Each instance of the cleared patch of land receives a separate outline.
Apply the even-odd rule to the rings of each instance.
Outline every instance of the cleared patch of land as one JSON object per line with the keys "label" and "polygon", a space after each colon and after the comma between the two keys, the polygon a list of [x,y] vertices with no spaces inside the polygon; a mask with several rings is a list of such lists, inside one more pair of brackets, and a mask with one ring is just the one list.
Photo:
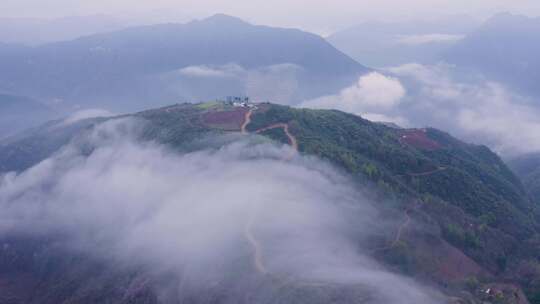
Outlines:
{"label": "cleared patch of land", "polygon": [[436,141],[432,139],[427,136],[427,131],[424,129],[411,129],[407,130],[400,130],[400,143],[408,145],[419,149],[428,150],[438,150],[442,148],[442,145]]}
{"label": "cleared patch of land", "polygon": [[245,117],[248,112],[248,109],[241,107],[231,108],[233,109],[222,110],[216,111],[212,110],[205,113],[202,118],[203,122],[204,123],[210,126],[215,127],[229,131],[237,131],[241,129],[244,122]]}

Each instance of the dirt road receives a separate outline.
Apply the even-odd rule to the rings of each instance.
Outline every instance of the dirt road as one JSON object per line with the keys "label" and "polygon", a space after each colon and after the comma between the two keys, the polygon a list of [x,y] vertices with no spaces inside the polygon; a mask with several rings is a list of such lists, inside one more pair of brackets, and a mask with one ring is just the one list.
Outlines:
{"label": "dirt road", "polygon": [[[283,129],[285,133],[288,138],[289,143],[294,150],[298,152],[298,144],[297,140],[294,135],[292,135],[289,129],[289,125],[285,123],[277,123],[260,129],[255,131],[256,134],[258,134],[268,130],[279,128],[283,128]],[[243,124],[241,126],[241,132],[245,134],[248,134],[247,127],[251,122],[251,117],[254,111],[250,109],[245,115]]]}
{"label": "dirt road", "polygon": [[253,110],[250,109],[248,112],[246,112],[244,119],[244,121],[241,127],[241,132],[245,134],[247,134],[247,127],[251,121],[251,117],[253,113]]}
{"label": "dirt road", "polygon": [[266,275],[268,272],[264,265],[262,253],[262,249],[258,241],[253,233],[253,225],[255,218],[256,212],[252,211],[249,218],[244,230],[244,234],[249,243],[252,248],[253,252],[253,263],[256,270],[261,274]]}
{"label": "dirt road", "polygon": [[438,168],[430,171],[418,173],[407,173],[403,174],[395,175],[396,177],[401,176],[410,176],[414,177],[427,176],[432,175],[439,172],[444,171],[448,169],[447,167],[440,167]]}
{"label": "dirt road", "polygon": [[[256,212],[254,209],[250,214],[247,222],[245,226],[244,233],[246,239],[250,245],[252,249],[253,253],[253,263],[255,268],[259,273],[264,275],[269,274],[264,264],[263,253],[261,246],[253,232],[253,225],[255,221],[256,216]],[[286,135],[288,137],[289,143],[292,147],[295,154],[298,150],[298,144],[297,140],[294,135],[290,133],[288,124],[284,123],[277,123],[264,128],[260,129],[254,132],[258,134],[268,130],[279,128],[283,128]],[[254,111],[250,110],[245,114],[244,122],[241,127],[241,132],[244,134],[248,134],[247,127],[251,121],[251,117]],[[285,160],[290,160],[294,155],[294,154],[286,157]]]}
{"label": "dirt road", "polygon": [[283,129],[285,133],[288,138],[289,143],[294,150],[298,152],[298,143],[296,138],[290,133],[289,129],[289,125],[285,123],[278,123],[260,129],[254,132],[258,134],[269,130],[279,128],[283,128]]}
{"label": "dirt road", "polygon": [[404,231],[406,230],[411,222],[411,218],[410,214],[411,212],[416,210],[419,206],[417,202],[416,203],[406,208],[405,213],[404,211],[405,219],[403,222],[399,227],[394,238],[394,239],[390,245],[375,249],[371,252],[375,253],[377,252],[389,250],[397,246],[400,241]]}

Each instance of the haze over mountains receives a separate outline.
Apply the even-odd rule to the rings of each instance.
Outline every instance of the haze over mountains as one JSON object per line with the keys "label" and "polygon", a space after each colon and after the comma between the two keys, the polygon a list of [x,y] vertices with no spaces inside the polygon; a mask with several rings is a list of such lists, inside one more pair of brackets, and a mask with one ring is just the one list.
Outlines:
{"label": "haze over mountains", "polygon": [[[11,171],[0,178],[0,204],[4,226],[0,238],[5,245],[0,254],[0,299],[52,303],[68,301],[91,304],[99,299],[116,303],[175,303],[188,298],[192,303],[237,303],[249,296],[250,303],[340,303],[391,304],[478,303],[498,299],[498,303],[527,304],[522,288],[531,296],[536,294],[535,280],[540,273],[526,268],[535,260],[538,210],[524,191],[520,182],[498,157],[486,147],[464,143],[436,129],[395,129],[338,111],[298,109],[265,103],[250,109],[219,102],[201,104],[181,104],[119,117],[54,122],[0,145],[0,172]],[[252,117],[246,124],[248,110]],[[298,146],[291,145],[290,135]]]}
{"label": "haze over mountains", "polygon": [[540,19],[506,13],[500,13],[482,22],[467,16],[453,16],[433,21],[416,21],[389,23],[379,22],[363,23],[331,35],[326,39],[335,46],[360,62],[372,67],[385,68],[414,63],[429,65],[444,63],[455,65],[465,73],[476,72],[493,81],[497,81],[521,92],[525,95],[539,96],[538,82],[540,78],[539,73],[539,58],[535,55],[540,49],[539,37]]}
{"label": "haze over mountains", "polygon": [[[304,102],[305,106],[316,106],[320,108],[335,108],[359,114],[375,120],[392,122],[402,126],[433,126],[449,131],[463,139],[488,145],[506,157],[537,151],[540,147],[540,122],[537,118],[540,112],[539,104],[537,59],[535,55],[539,31],[537,19],[504,13],[492,17],[483,23],[475,26],[466,19],[456,17],[428,24],[421,22],[385,24],[374,24],[370,27],[359,26],[328,37],[338,48],[341,43],[346,53],[353,54],[347,47],[361,46],[357,54],[366,54],[367,61],[375,60],[380,68],[378,77],[363,77],[356,83],[333,94]],[[407,58],[408,54],[415,55]]]}
{"label": "haze over mountains", "polygon": [[35,127],[41,124],[45,121],[50,120],[59,116],[55,111],[40,102],[24,97],[0,94],[0,138],[3,138],[9,135],[12,135],[30,127]]}
{"label": "haze over mountains", "polygon": [[453,64],[478,70],[494,80],[509,84],[528,94],[540,95],[540,88],[538,84],[540,80],[540,59],[537,55],[540,51],[540,18],[530,18],[523,16],[504,13],[495,16],[487,21],[479,28],[445,52],[443,58]]}
{"label": "haze over mountains", "polygon": [[[538,19],[500,13],[483,24],[462,16],[418,22],[370,22],[331,35],[328,39],[300,30],[256,25],[219,13],[203,20],[129,27],[98,16],[66,30],[77,18],[54,23],[28,24],[26,45],[14,43],[16,31],[0,31],[0,97],[0,303],[103,303],[146,304],[189,302],[195,304],[279,303],[450,304],[540,304],[540,105],[537,94],[539,37]],[[231,95],[244,102],[219,101]],[[18,20],[9,26],[26,31]]]}
{"label": "haze over mountains", "polygon": [[105,15],[93,15],[89,16],[76,16],[51,19],[29,18],[0,18],[0,41],[7,43],[29,45],[33,46],[46,43],[74,39],[82,36],[111,31],[120,29],[125,27],[121,21],[116,18]]}
{"label": "haze over mountains", "polygon": [[[503,96],[504,104],[518,103],[531,109],[517,112],[513,117],[535,112],[536,82],[538,70],[535,66],[536,59],[529,50],[535,50],[538,20],[501,13],[480,26],[473,18],[453,16],[435,21],[388,23],[366,23],[330,36],[327,40],[354,57],[356,61],[339,51],[319,36],[297,30],[252,25],[234,17],[219,15],[185,24],[163,24],[135,27],[32,47],[13,44],[0,44],[0,90],[8,95],[23,96],[39,100],[60,113],[67,113],[86,108],[101,108],[118,113],[184,101],[211,100],[229,95],[247,95],[256,100],[266,100],[291,105],[308,104],[324,95],[334,101],[323,103],[324,107],[352,111],[370,118],[410,126],[432,125],[449,130],[468,140],[479,140],[499,150],[532,150],[537,144],[530,144],[531,149],[520,149],[498,141],[499,130],[492,135],[479,134],[475,123],[459,124],[452,117],[464,112],[464,104],[484,121],[486,107],[480,105],[489,99]],[[432,101],[446,99],[444,106],[449,108],[443,119],[426,117],[421,112],[428,107],[438,108]],[[387,82],[384,77],[358,78],[371,71],[360,63],[376,66],[394,66],[378,71],[386,76],[391,75],[396,78]],[[525,117],[520,120],[524,130],[537,127],[532,118]],[[504,105],[499,105],[487,117],[505,115]],[[374,91],[385,91],[386,99],[380,103]],[[410,64],[396,69],[395,64]],[[467,104],[464,99],[479,100]],[[437,94],[442,90],[453,94]],[[18,129],[30,126],[21,123]],[[498,116],[496,120],[509,120]],[[410,63],[424,65],[414,67]]]}
{"label": "haze over mountains", "polygon": [[114,110],[140,109],[157,102],[163,104],[184,100],[195,100],[220,97],[232,94],[266,95],[269,85],[278,86],[287,79],[283,85],[292,87],[280,87],[281,94],[265,96],[283,103],[316,96],[336,90],[350,83],[367,69],[334,48],[319,36],[292,29],[282,29],[251,25],[236,18],[223,15],[217,15],[207,19],[186,24],[167,24],[138,27],[30,48],[3,46],[5,55],[0,58],[0,89],[16,94],[30,96],[39,96],[43,99],[59,100],[69,105],[104,106]]}
{"label": "haze over mountains", "polygon": [[365,22],[332,34],[326,38],[332,44],[356,60],[372,67],[380,68],[410,63],[433,64],[439,61],[444,50],[456,43],[479,26],[480,22],[474,18],[464,15],[455,15],[433,20],[413,20],[397,22]]}

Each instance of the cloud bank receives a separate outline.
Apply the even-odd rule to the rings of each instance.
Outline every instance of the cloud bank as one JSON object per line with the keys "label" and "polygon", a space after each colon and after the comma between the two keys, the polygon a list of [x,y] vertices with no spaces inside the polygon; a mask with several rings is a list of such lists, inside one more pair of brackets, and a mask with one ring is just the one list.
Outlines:
{"label": "cloud bank", "polygon": [[458,137],[475,143],[486,144],[505,156],[511,156],[524,153],[540,151],[540,111],[534,99],[520,95],[499,83],[487,80],[481,75],[465,73],[453,66],[442,64],[432,66],[416,64],[408,64],[386,70],[387,75],[375,72],[359,78],[358,83],[344,89],[338,94],[303,102],[299,106],[313,108],[337,109],[356,114],[375,121],[392,122],[404,127],[435,127],[449,132]]}
{"label": "cloud bank", "polygon": [[201,78],[210,77],[210,78],[217,77],[236,77],[245,72],[241,66],[234,64],[227,65],[216,67],[208,66],[204,65],[200,66],[191,66],[180,69],[178,73],[185,76],[194,77],[203,77]]}
{"label": "cloud bank", "polygon": [[326,96],[303,102],[298,106],[303,107],[325,109],[336,109],[360,115],[382,118],[397,123],[402,121],[391,118],[385,114],[399,104],[406,93],[405,89],[398,79],[386,76],[377,72],[372,72],[359,78],[358,82],[350,87],[343,89],[339,94],[335,95]]}
{"label": "cloud bank", "polygon": [[420,45],[434,43],[454,43],[459,41],[466,37],[463,35],[439,34],[427,34],[423,35],[404,35],[398,36],[397,43],[407,45]]}
{"label": "cloud bank", "polygon": [[540,112],[533,99],[519,95],[503,85],[486,79],[480,75],[463,75],[454,67],[445,65],[429,66],[410,64],[389,70],[399,76],[409,87],[413,87],[414,91],[404,99],[398,112],[417,124],[433,126],[449,131],[460,137],[474,142],[486,144],[505,155],[511,155],[525,153],[540,150]]}
{"label": "cloud bank", "polygon": [[167,89],[179,96],[184,96],[191,100],[196,101],[207,98],[221,98],[228,95],[246,95],[257,101],[271,101],[284,104],[289,104],[296,102],[300,89],[300,79],[305,71],[301,66],[289,63],[279,64],[249,69],[234,63],[214,66],[209,65],[191,66],[163,75],[161,79],[165,81]]}
{"label": "cloud bank", "polygon": [[[315,287],[318,295],[316,301],[323,301],[325,292],[337,292],[348,301],[361,297],[365,303],[436,303],[438,298],[409,279],[390,273],[364,254],[359,244],[376,225],[377,213],[368,200],[355,189],[346,177],[315,158],[299,156],[289,163],[282,160],[289,148],[245,140],[182,155],[174,154],[158,144],[137,142],[136,137],[142,126],[137,122],[126,119],[110,121],[99,126],[85,137],[65,147],[55,155],[23,173],[8,173],[0,178],[0,235],[62,235],[68,248],[76,247],[102,258],[132,262],[136,265],[145,265],[156,271],[177,271],[180,278],[178,298],[203,299],[219,285],[225,290],[230,303],[238,303],[250,291],[254,297],[252,303],[305,299]],[[283,293],[283,289],[272,290],[275,281],[294,290],[304,290],[299,293]],[[263,280],[270,275],[273,280]]]}
{"label": "cloud bank", "polygon": [[90,118],[105,117],[110,117],[114,115],[113,113],[107,110],[101,109],[86,109],[84,110],[80,110],[72,114],[63,121],[63,124],[66,125],[72,124],[82,120]]}

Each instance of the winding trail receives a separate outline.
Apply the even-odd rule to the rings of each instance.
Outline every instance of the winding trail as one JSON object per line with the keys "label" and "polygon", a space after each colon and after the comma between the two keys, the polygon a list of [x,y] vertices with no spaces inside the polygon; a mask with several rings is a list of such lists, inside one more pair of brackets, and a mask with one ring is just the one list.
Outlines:
{"label": "winding trail", "polygon": [[440,167],[436,169],[427,172],[419,173],[410,173],[407,175],[412,176],[427,176],[443,171],[447,170],[447,167]]}
{"label": "winding trail", "polygon": [[252,211],[249,218],[244,230],[245,239],[246,238],[250,244],[253,250],[253,263],[256,270],[261,274],[266,275],[268,272],[263,262],[263,258],[261,246],[255,237],[253,233],[252,227],[255,219],[255,211]]}
{"label": "winding trail", "polygon": [[408,227],[411,222],[411,218],[410,214],[411,212],[416,210],[419,206],[418,202],[415,202],[414,204],[406,208],[405,213],[404,211],[405,219],[403,222],[399,227],[394,238],[394,239],[390,245],[379,248],[373,250],[372,253],[374,253],[382,251],[386,251],[392,249],[397,246],[400,241],[403,234],[404,230],[408,228]]}
{"label": "winding trail", "polygon": [[[397,231],[394,239],[390,245],[375,249],[372,252],[374,253],[389,250],[397,246],[401,239],[404,230],[410,225],[411,219],[410,213],[415,210],[419,207],[419,203],[415,201],[415,203],[408,207],[406,209],[404,213],[405,217],[405,221],[400,225]],[[394,177],[405,176],[419,177],[424,176],[429,176],[448,169],[447,167],[440,167],[430,171],[418,173],[409,173],[394,175]]]}
{"label": "winding trail", "polygon": [[[264,264],[263,251],[259,242],[253,232],[253,227],[256,216],[256,211],[252,210],[244,229],[244,236],[252,248],[253,256],[253,265],[257,272],[264,276],[270,274]],[[404,213],[405,219],[398,229],[392,242],[387,246],[373,250],[372,253],[389,250],[397,246],[401,240],[403,234],[410,224],[412,220],[411,217],[411,212],[415,211],[419,206],[419,202],[416,202],[407,207]],[[253,133],[258,134],[273,129],[282,128],[288,139],[289,143],[293,150],[293,154],[284,158],[285,161],[290,161],[298,151],[299,148],[297,138],[290,132],[288,123],[278,123],[258,129]],[[251,119],[253,112],[251,108],[245,115],[243,124],[241,126],[241,132],[248,135],[247,126],[251,123]],[[428,176],[447,169],[446,167],[441,167],[428,172],[404,174],[402,175],[415,176]],[[336,284],[325,282],[306,282],[301,285],[314,287],[335,285]]]}
{"label": "winding trail", "polygon": [[[397,246],[401,239],[404,230],[410,225],[411,219],[410,212],[415,211],[419,207],[419,203],[415,202],[412,206],[407,207],[404,213],[405,217],[405,221],[400,225],[397,231],[394,239],[390,245],[375,249],[372,252],[374,253],[389,250]],[[410,173],[395,175],[396,176],[411,176],[416,177],[423,176],[427,176],[449,169],[446,167],[440,167],[430,171],[419,173]]]}
{"label": "winding trail", "polygon": [[[265,266],[263,260],[263,256],[261,247],[253,232],[253,225],[255,220],[256,212],[252,211],[244,230],[245,237],[251,245],[253,252],[253,263],[255,268],[260,274],[267,275],[268,271]],[[415,203],[407,207],[404,213],[405,219],[402,224],[400,224],[393,240],[390,244],[381,248],[374,249],[372,253],[389,250],[397,246],[401,240],[403,234],[410,224],[412,220],[411,217],[411,212],[415,211],[419,206],[418,202]],[[290,132],[288,123],[276,123],[269,126],[258,129],[254,133],[259,134],[266,131],[279,128],[283,129],[293,150],[293,154],[283,159],[289,162],[298,151],[298,142],[295,136]],[[408,173],[395,176],[428,176],[448,169],[445,167],[441,167],[427,172],[417,173]],[[248,134],[247,127],[251,121],[253,110],[250,109],[245,115],[244,121],[241,127],[241,132],[244,134]],[[313,282],[307,285],[315,286],[320,285],[329,285],[326,283]]]}
{"label": "winding trail", "polygon": [[254,132],[257,134],[273,129],[279,128],[283,128],[283,129],[285,133],[288,138],[289,143],[294,150],[298,152],[298,143],[296,138],[290,133],[289,129],[289,125],[285,123],[277,123],[260,129]]}
{"label": "winding trail", "polygon": [[393,242],[391,243],[390,247],[392,248],[396,246],[400,240],[404,230],[407,228],[411,221],[410,212],[413,208],[407,208],[407,209],[404,214],[405,214],[405,220],[400,226],[397,231],[396,235]]}
{"label": "winding trail", "polygon": [[[253,264],[258,273],[263,275],[267,275],[268,271],[264,265],[263,252],[260,244],[253,232],[253,226],[256,216],[256,211],[252,210],[244,229],[244,235],[251,247],[253,252]],[[256,134],[269,130],[277,128],[282,128],[288,138],[289,142],[293,149],[293,154],[283,158],[287,161],[291,160],[294,155],[298,150],[298,142],[294,135],[290,133],[288,124],[284,123],[277,123],[255,131]],[[241,132],[244,134],[248,134],[247,127],[251,122],[251,117],[253,113],[252,108],[245,114],[243,123],[241,126]]]}
{"label": "winding trail", "polygon": [[[299,145],[298,147],[298,142],[295,136],[291,133],[289,129],[289,125],[286,123],[277,123],[257,130],[253,133],[259,134],[266,131],[273,129],[279,128],[283,128],[284,131],[292,148],[296,151],[298,151]],[[244,121],[241,126],[241,132],[244,134],[248,134],[247,127],[251,122],[251,117],[253,113],[253,109],[251,109],[247,112],[246,112],[244,117]]]}
{"label": "winding trail", "polygon": [[241,131],[243,134],[247,134],[247,127],[251,121],[251,117],[253,113],[253,111],[251,108],[249,111],[245,113],[243,125],[242,123],[241,127]]}
{"label": "winding trail", "polygon": [[[251,247],[253,252],[253,265],[258,273],[259,273],[265,276],[268,272],[265,266],[264,266],[262,250],[261,246],[255,236],[253,232],[253,225],[255,220],[256,214],[255,210],[251,210],[248,220],[244,228],[244,235]],[[249,111],[245,113],[244,120],[241,126],[241,132],[244,134],[248,134],[247,127],[251,122],[251,117],[253,113],[252,108]]]}
{"label": "winding trail", "polygon": [[396,177],[401,176],[409,176],[416,177],[427,176],[432,175],[439,172],[444,171],[448,169],[447,167],[440,167],[438,168],[430,171],[418,173],[408,173],[395,175]]}

